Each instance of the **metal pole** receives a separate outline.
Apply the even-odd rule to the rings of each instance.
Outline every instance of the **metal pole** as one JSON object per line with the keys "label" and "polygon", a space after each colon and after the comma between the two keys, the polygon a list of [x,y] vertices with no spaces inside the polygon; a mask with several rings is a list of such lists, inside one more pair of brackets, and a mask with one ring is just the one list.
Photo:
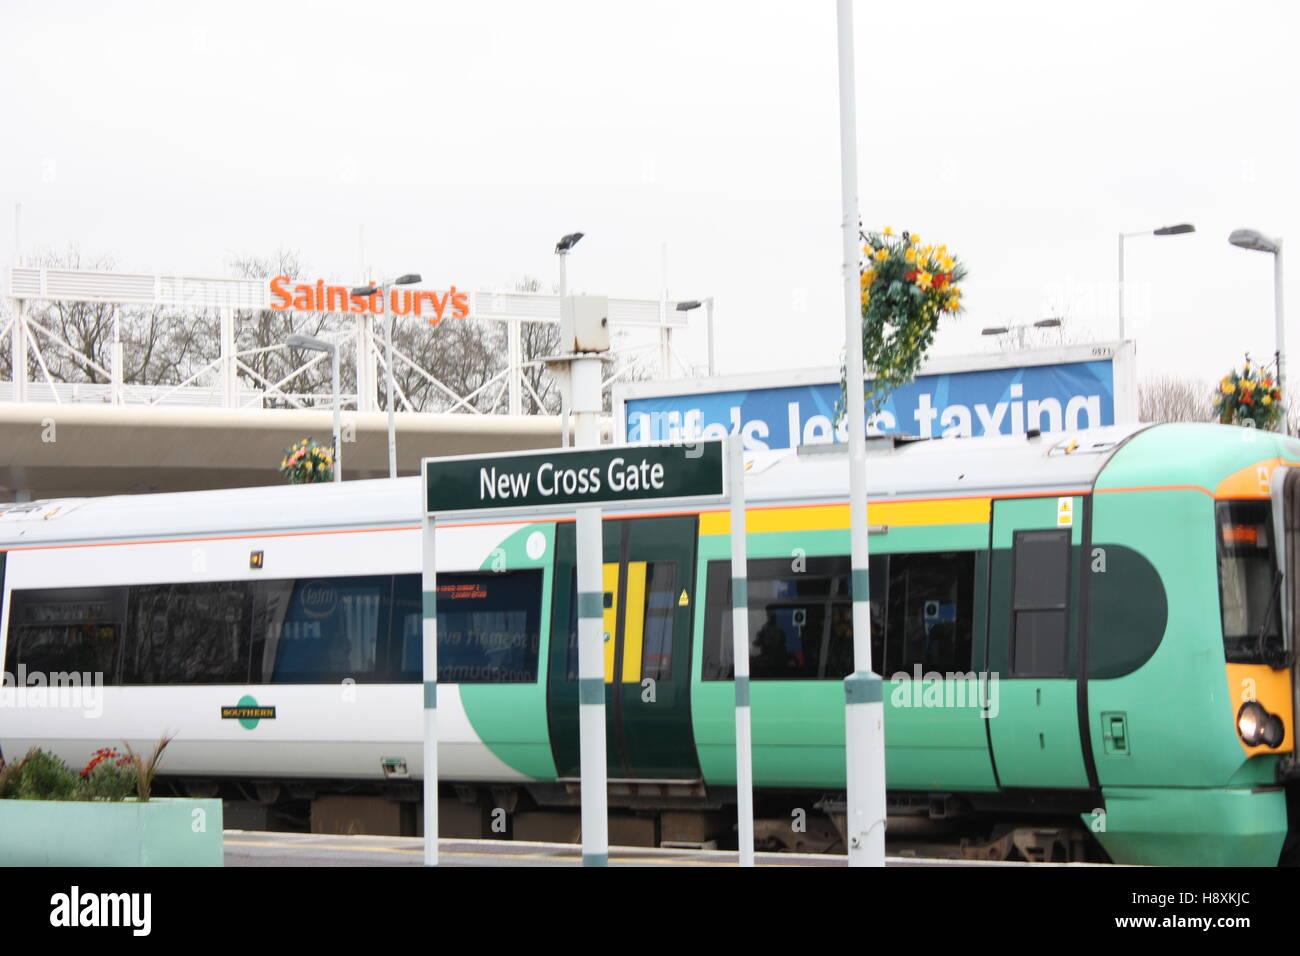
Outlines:
{"label": "metal pole", "polygon": [[422,624],[423,714],[424,718],[423,751],[424,861],[426,866],[438,866],[438,760],[437,679],[436,554],[435,543],[436,519],[428,514],[424,493],[428,480],[421,483],[421,511],[424,515],[423,527]]}
{"label": "metal pole", "polygon": [[235,327],[234,311],[232,307],[225,306],[220,309],[220,360],[223,406],[229,409],[238,408],[238,382],[235,349]]}
{"label": "metal pole", "polygon": [[[561,414],[562,448],[568,448],[570,443],[570,427],[569,418],[570,396],[572,377],[572,363],[569,367],[570,388],[561,388]],[[566,295],[566,253],[562,251],[558,253],[559,259],[559,301],[561,313],[562,326]]]}
{"label": "metal pole", "polygon": [[[576,508],[576,536],[579,645],[580,789],[583,866],[608,866],[607,760],[603,632],[603,550],[601,509],[597,505]],[[599,416],[601,405],[601,358],[579,358],[571,360],[569,378],[575,417],[575,447],[597,447],[600,443]]]}
{"label": "metal pole", "polygon": [[[389,478],[397,478],[397,463],[395,421],[395,389],[394,384],[392,331],[393,321],[393,314],[385,304],[385,309],[388,313],[385,329],[386,351],[386,371],[388,415],[387,423],[388,439]],[[381,295],[386,295],[387,289],[381,289]]]}
{"label": "metal pole", "polygon": [[1118,237],[1118,340],[1122,343],[1125,337],[1124,298],[1125,286],[1125,268],[1124,245],[1125,234],[1121,232]]}
{"label": "metal pole", "polygon": [[14,311],[15,315],[11,336],[13,401],[22,402],[27,399],[28,369],[28,356],[26,316],[26,300],[18,299],[15,303]]}
{"label": "metal pole", "polygon": [[749,662],[749,628],[747,586],[747,541],[744,484],[744,461],[742,436],[736,434],[728,437],[729,488],[731,517],[731,571],[733,646],[735,699],[738,835],[739,858],[741,867],[753,867],[754,860],[752,746]]}
{"label": "metal pole", "polygon": [[335,343],[332,351],[333,423],[334,465],[334,482],[342,482],[343,453],[341,437],[341,405],[340,382],[340,343]]}
{"label": "metal pole", "polygon": [[[1285,409],[1289,401],[1285,388],[1285,336],[1284,327],[1282,241],[1278,239],[1274,259],[1276,351],[1276,371],[1278,387],[1281,394]],[[1283,421],[1283,433],[1287,432],[1285,417]]]}
{"label": "metal pole", "polygon": [[712,296],[706,300],[707,316],[708,354],[708,372],[710,377],[715,376],[714,319],[714,302]]}
{"label": "metal pole", "polygon": [[885,798],[882,680],[872,672],[867,521],[864,376],[859,276],[859,227],[857,211],[856,130],[853,48],[852,0],[837,0],[841,147],[843,280],[846,333],[846,373],[850,474],[850,505],[854,673],[845,679],[848,862],[850,866],[884,866]]}
{"label": "metal pole", "polygon": [[124,376],[124,348],[121,340],[120,317],[120,306],[113,304],[113,334],[111,371],[111,403],[116,405],[124,402],[123,388]]}

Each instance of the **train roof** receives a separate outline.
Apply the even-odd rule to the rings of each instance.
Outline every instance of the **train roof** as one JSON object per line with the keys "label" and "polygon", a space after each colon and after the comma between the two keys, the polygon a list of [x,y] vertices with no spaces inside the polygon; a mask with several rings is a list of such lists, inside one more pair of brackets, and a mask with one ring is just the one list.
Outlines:
{"label": "train roof", "polygon": [[[303,529],[324,530],[412,526],[420,520],[422,501],[419,477],[305,485],[55,500],[0,506],[0,549],[99,541],[120,541],[284,532]],[[1089,488],[1117,448],[1138,432],[1155,426],[1131,424],[1068,433],[935,440],[877,437],[868,440],[868,489],[871,498],[920,498]],[[746,495],[753,502],[798,502],[843,500],[848,490],[848,457],[844,445],[825,445],[778,452],[758,452],[747,456]],[[608,506],[609,512],[648,511],[646,506]]]}

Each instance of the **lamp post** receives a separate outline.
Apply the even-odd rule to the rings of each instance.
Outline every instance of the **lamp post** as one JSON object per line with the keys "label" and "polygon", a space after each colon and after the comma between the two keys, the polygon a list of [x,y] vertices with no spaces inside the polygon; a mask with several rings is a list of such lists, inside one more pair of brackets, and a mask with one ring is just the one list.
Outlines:
{"label": "lamp post", "polygon": [[[570,251],[585,235],[581,232],[573,232],[562,237],[556,244],[555,252],[559,260],[559,298],[562,323],[567,291],[566,258]],[[561,413],[562,447],[569,448],[569,397],[566,389],[561,389]]]}
{"label": "lamp post", "polygon": [[[392,335],[393,313],[384,302],[384,307],[388,317],[385,330],[386,368],[386,383],[388,414],[388,436],[389,478],[397,478],[395,423],[395,389],[394,384]],[[351,289],[352,296],[368,297],[377,293],[383,296],[388,286],[382,283]],[[403,274],[389,285],[407,285],[421,282],[420,274]]]}
{"label": "lamp post", "polygon": [[706,316],[708,359],[708,374],[712,377],[715,373],[715,365],[713,309],[714,299],[709,297],[704,300],[693,300],[678,302],[676,306],[676,311],[687,313],[698,308],[702,305],[706,306]]}
{"label": "lamp post", "polygon": [[326,352],[331,355],[332,365],[332,404],[333,408],[334,482],[342,482],[341,416],[340,383],[340,351],[338,345],[312,336],[294,333],[288,336],[285,342],[288,346],[305,350]]}
{"label": "lamp post", "polygon": [[1275,335],[1276,339],[1276,375],[1278,387],[1286,402],[1284,370],[1285,359],[1284,324],[1282,275],[1282,240],[1278,238],[1270,238],[1255,230],[1245,229],[1237,229],[1230,234],[1229,241],[1232,245],[1249,250],[1272,253],[1274,258]]}
{"label": "lamp post", "polygon": [[1031,328],[1045,329],[1050,328],[1060,328],[1062,324],[1062,319],[1055,317],[1035,321],[1034,323],[1003,326],[986,327],[981,330],[981,335],[988,336],[997,336],[1017,333],[1017,348],[1024,348],[1026,331]]}
{"label": "lamp post", "polygon": [[1148,235],[1165,236],[1191,233],[1195,231],[1194,225],[1187,223],[1153,229],[1127,233],[1119,232],[1118,237],[1118,277],[1119,281],[1118,322],[1119,342],[1124,342],[1125,332],[1124,306],[1125,302],[1125,262],[1124,247],[1125,239]]}

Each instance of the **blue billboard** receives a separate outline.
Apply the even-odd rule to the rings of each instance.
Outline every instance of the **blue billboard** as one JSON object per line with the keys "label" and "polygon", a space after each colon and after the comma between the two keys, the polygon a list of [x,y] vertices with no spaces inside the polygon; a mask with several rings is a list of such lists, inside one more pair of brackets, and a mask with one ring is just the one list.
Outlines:
{"label": "blue billboard", "polygon": [[[919,375],[913,382],[896,390],[869,424],[883,433],[904,433],[928,438],[1023,434],[1032,429],[1048,432],[1098,427],[1116,422],[1115,363],[1108,359],[1017,366]],[[742,434],[746,450],[785,449],[799,445],[848,440],[843,424],[835,426],[835,405],[841,393],[838,381],[723,390],[710,392],[639,397],[631,394],[624,400],[625,441],[631,443],[721,437],[732,432]]]}

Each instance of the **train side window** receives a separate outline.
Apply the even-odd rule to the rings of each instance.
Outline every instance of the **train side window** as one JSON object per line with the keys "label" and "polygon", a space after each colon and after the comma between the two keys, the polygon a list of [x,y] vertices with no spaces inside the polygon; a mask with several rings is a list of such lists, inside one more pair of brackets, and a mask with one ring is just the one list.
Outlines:
{"label": "train side window", "polygon": [[1015,532],[1013,543],[1013,617],[1012,676],[1061,677],[1066,675],[1069,579],[1071,534],[1069,530],[1026,530]]}
{"label": "train side window", "polygon": [[121,684],[224,684],[248,682],[251,643],[250,614],[251,584],[237,581],[133,586],[129,588],[126,638],[123,646]]}
{"label": "train side window", "polygon": [[93,674],[105,685],[117,684],[117,660],[125,615],[126,589],[120,587],[23,590],[11,592],[5,672],[17,676],[20,664],[28,674],[42,673],[48,682],[57,673]]}
{"label": "train side window", "polygon": [[263,683],[331,683],[346,679],[367,683],[382,679],[382,656],[378,651],[381,636],[387,634],[391,603],[392,575],[357,577],[292,579],[258,582],[253,618],[259,643],[259,669]]}
{"label": "train side window", "polygon": [[[500,572],[445,573],[437,575],[438,659],[438,681],[449,683],[528,683],[537,681],[540,647],[542,570],[527,570]],[[394,634],[400,648],[399,672],[402,680],[421,680],[423,665],[421,575],[399,575],[396,582]]]}
{"label": "train side window", "polygon": [[[647,562],[645,605],[644,609],[641,671],[638,679],[670,680],[672,675],[673,629],[678,599],[676,586],[678,566],[676,562]],[[624,653],[629,653],[625,646]]]}
{"label": "train side window", "polygon": [[893,554],[889,556],[888,610],[886,656],[885,663],[890,674],[901,672],[915,678],[918,667],[922,674],[966,672],[971,668],[974,618],[975,555],[970,551],[929,553],[925,552]]}
{"label": "train side window", "polygon": [[[806,557],[794,563],[789,558],[759,559],[747,561],[749,625],[750,673],[755,680],[843,680],[853,669],[851,569],[848,555]],[[718,560],[708,564],[705,617],[706,630],[702,674],[704,680],[731,680],[734,676],[730,560]],[[871,564],[871,576],[873,628],[873,662],[879,670],[883,657],[883,620],[887,582],[886,561],[878,558]]]}

